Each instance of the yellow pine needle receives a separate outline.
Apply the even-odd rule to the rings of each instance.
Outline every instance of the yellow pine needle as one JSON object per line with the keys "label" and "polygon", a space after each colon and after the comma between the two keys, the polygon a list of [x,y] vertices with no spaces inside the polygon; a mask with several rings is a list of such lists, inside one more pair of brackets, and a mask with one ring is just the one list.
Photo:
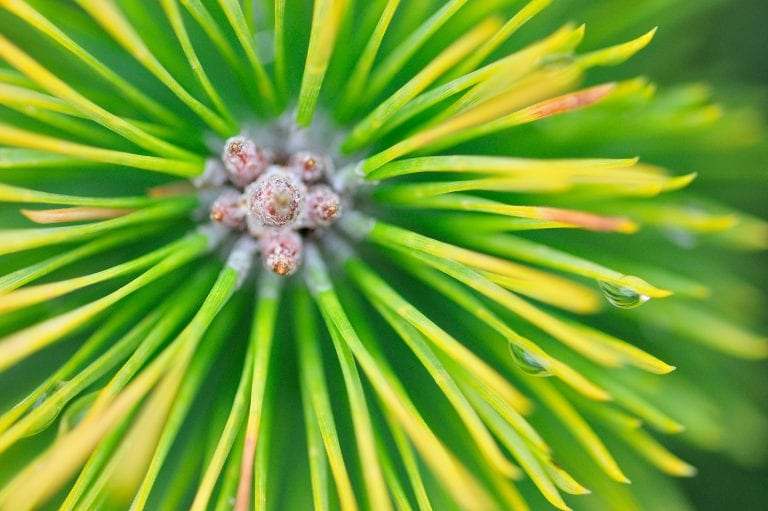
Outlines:
{"label": "yellow pine needle", "polygon": [[572,495],[586,495],[592,492],[577,481],[567,472],[556,464],[553,460],[546,458],[542,458],[541,461],[545,469],[555,484],[563,491]]}
{"label": "yellow pine needle", "polygon": [[449,209],[488,213],[523,218],[544,220],[598,232],[614,232],[629,234],[638,231],[638,225],[626,217],[613,217],[573,210],[551,207],[510,205],[479,197],[454,193],[450,188],[454,184],[439,183],[447,189],[444,195],[436,194],[438,186],[426,185],[396,185],[381,189],[376,196],[383,201],[406,204],[414,207],[425,208]]}
{"label": "yellow pine needle", "polygon": [[[220,275],[205,303],[191,323],[197,323],[193,330],[188,328],[182,334],[191,333],[185,337],[178,338],[184,345],[173,366],[155,390],[122,442],[121,451],[111,457],[117,468],[111,476],[112,481],[106,485],[119,502],[132,501],[131,511],[143,511],[158,475],[178,434],[183,422],[211,364],[227,335],[236,315],[236,307],[222,309],[231,296],[230,290],[234,288],[236,277],[230,268],[226,268]],[[204,346],[199,346],[205,333],[207,337]],[[220,313],[219,322],[211,325]],[[205,320],[199,320],[205,314]]]}
{"label": "yellow pine needle", "polygon": [[588,107],[596,103],[615,90],[617,84],[611,83],[600,85],[562,96],[541,102],[526,109],[515,115],[523,122],[529,122],[542,119],[563,113]]}
{"label": "yellow pine needle", "polygon": [[149,223],[148,229],[157,221],[163,219],[184,217],[197,204],[197,199],[185,200],[180,199],[173,202],[169,201],[150,208],[141,209],[130,214],[97,222],[67,226],[39,228],[0,230],[0,254],[7,254],[55,244],[71,242],[88,238],[134,224]]}
{"label": "yellow pine needle", "polygon": [[394,415],[445,488],[463,508],[471,511],[491,508],[490,498],[478,482],[467,469],[443,444],[435,435],[404,393],[399,385],[394,382],[391,374],[382,370],[379,363],[371,355],[360,340],[345,314],[334,291],[325,266],[316,248],[310,245],[307,252],[305,271],[308,284],[323,315],[330,328],[335,328],[352,351],[379,396],[389,411]]}
{"label": "yellow pine needle", "polygon": [[542,160],[480,156],[436,156],[406,159],[389,163],[366,176],[369,181],[419,173],[477,173],[490,175],[481,179],[444,183],[433,185],[442,192],[469,190],[493,190],[564,191],[577,186],[604,194],[621,192],[629,195],[652,196],[686,187],[697,177],[696,173],[679,176],[670,176],[662,169],[648,165],[637,165],[637,159],[615,160]]}
{"label": "yellow pine needle", "polygon": [[[517,292],[540,301],[577,314],[592,314],[597,312],[602,308],[602,303],[598,295],[592,290],[579,284],[557,277],[550,279],[542,279],[538,282],[527,282],[510,276],[481,271],[480,274],[489,280],[511,291]],[[546,280],[552,281],[546,287],[542,288]]]}
{"label": "yellow pine needle", "polygon": [[[30,510],[49,498],[64,484],[69,481],[73,474],[83,463],[104,435],[117,425],[146,396],[165,373],[172,361],[171,352],[168,350],[150,364],[138,377],[125,388],[110,405],[97,415],[87,417],[74,429],[57,439],[53,445],[13,479],[0,493],[0,507],[20,511]],[[40,477],[43,472],[46,477]]]}
{"label": "yellow pine needle", "polygon": [[35,223],[44,224],[49,224],[109,219],[125,215],[134,212],[134,209],[101,208],[95,207],[72,207],[68,208],[61,208],[42,210],[36,210],[20,209],[21,213],[27,218]]}
{"label": "yellow pine needle", "polygon": [[[385,356],[376,344],[377,334],[368,320],[369,316],[364,310],[359,301],[355,298],[348,286],[341,289],[343,293],[340,297],[347,308],[348,317],[354,317],[356,320],[354,325],[359,336],[371,353],[378,361],[380,369],[386,375],[402,395],[406,394],[404,389],[399,385],[392,369],[388,364]],[[390,413],[384,410],[384,415],[397,448],[401,455],[401,459],[411,483],[420,509],[431,510],[431,506],[425,490],[413,452],[407,439],[400,426]]]}
{"label": "yellow pine needle", "polygon": [[55,96],[63,100],[98,123],[131,141],[143,148],[163,156],[193,161],[200,158],[196,155],[159,139],[149,134],[130,122],[103,109],[80,94],[67,84],[0,34],[0,56],[31,79]]}
{"label": "yellow pine needle", "polygon": [[71,53],[100,76],[121,92],[129,99],[159,120],[178,126],[184,125],[177,116],[115,73],[74,41],[24,0],[0,0],[0,5],[16,15],[50,38],[63,48]]}
{"label": "yellow pine needle", "polygon": [[497,392],[512,406],[521,413],[527,413],[530,409],[531,405],[528,399],[524,396],[493,368],[461,343],[434,323],[419,310],[404,299],[382,279],[368,269],[358,260],[348,260],[347,268],[369,296],[375,297],[387,306],[395,313],[413,326],[441,351],[456,362],[465,366],[480,381]]}
{"label": "yellow pine needle", "polygon": [[179,246],[178,250],[129,283],[102,298],[63,314],[56,316],[10,334],[0,339],[0,372],[56,341],[81,326],[89,320],[126,296],[200,254],[206,250],[208,242],[205,236],[196,234],[189,237],[184,244]]}
{"label": "yellow pine needle", "polygon": [[668,434],[678,434],[685,430],[685,426],[652,404],[644,397],[631,388],[612,379],[604,378],[600,378],[604,386],[609,389],[614,397],[617,404],[621,405],[624,409],[638,417],[645,424],[660,432]]}
{"label": "yellow pine needle", "polygon": [[[460,379],[461,388],[468,397],[472,391],[499,414],[498,415],[522,437],[530,448],[547,454],[551,452],[551,448],[540,435],[534,427],[498,393],[492,388],[477,381],[472,373],[459,364],[452,362],[451,364]],[[512,477],[517,478],[516,472]]]}
{"label": "yellow pine needle", "polygon": [[[474,125],[460,131],[456,131],[449,137],[432,148],[436,150],[447,145],[454,145],[469,140],[494,133],[524,124],[533,122],[554,116],[590,107],[611,96],[615,91],[619,90],[619,83],[607,83],[545,100],[504,116],[497,116],[485,123]],[[556,79],[551,81],[554,87],[558,84]],[[558,93],[568,88],[564,85]],[[560,73],[567,73],[568,67]],[[546,84],[548,80],[538,79]]]}
{"label": "yellow pine needle", "polygon": [[516,192],[526,192],[533,193],[537,192],[550,193],[566,191],[573,186],[565,179],[554,176],[517,176],[492,177],[477,179],[469,179],[457,181],[445,181],[422,183],[415,185],[402,185],[391,188],[382,188],[377,195],[385,197],[390,193],[406,197],[412,195],[418,197],[428,197],[458,192],[473,191]]}
{"label": "yellow pine needle", "polygon": [[151,205],[158,202],[148,197],[107,197],[103,198],[78,196],[49,193],[0,183],[0,202],[28,203],[43,204],[54,204],[74,206],[90,206],[100,208],[136,208]]}
{"label": "yellow pine needle", "polygon": [[390,413],[385,412],[385,417],[396,446],[400,454],[403,465],[410,481],[412,489],[415,495],[419,511],[432,511],[432,507],[420,472],[418,462],[406,435],[402,428]]}
{"label": "yellow pine needle", "polygon": [[501,235],[501,233],[512,232],[557,229],[573,229],[573,226],[556,222],[508,217],[485,214],[479,214],[467,215],[463,213],[453,213],[445,211],[441,214],[442,224],[434,227],[441,229],[441,234],[448,233],[447,229],[443,232],[442,227],[451,227],[451,232],[462,234],[462,243],[480,245],[471,236],[467,235],[468,230],[478,234],[486,234]]}
{"label": "yellow pine needle", "polygon": [[677,368],[668,364],[630,343],[614,337],[602,331],[583,325],[573,322],[566,321],[570,328],[589,339],[596,344],[601,346],[605,351],[614,353],[618,357],[622,359],[624,363],[629,364],[649,372],[662,375],[673,371]]}
{"label": "yellow pine needle", "polygon": [[562,173],[578,175],[585,173],[614,172],[619,175],[629,167],[635,167],[639,158],[621,159],[530,159],[523,158],[467,155],[448,155],[446,156],[431,156],[399,160],[387,164],[368,175],[370,179],[375,180],[426,172],[478,173],[508,176],[520,175],[524,176],[541,174],[558,176]]}
{"label": "yellow pine needle", "polygon": [[444,50],[393,95],[379,104],[375,110],[353,128],[351,133],[342,146],[343,152],[353,152],[369,144],[386,121],[390,118],[401,108],[447,71],[456,65],[483,42],[487,40],[494,31],[498,29],[500,24],[498,20],[493,17],[479,24],[473,29]]}
{"label": "yellow pine needle", "polygon": [[457,67],[451,76],[461,76],[473,70],[515,33],[518,29],[544,9],[551,4],[552,0],[532,0],[523,7],[496,32],[491,39],[487,41],[467,59]]}
{"label": "yellow pine needle", "polygon": [[625,430],[620,433],[621,437],[641,456],[650,462],[663,472],[670,475],[678,477],[694,477],[698,470],[669,451],[646,431],[642,429],[634,429],[632,430]]}
{"label": "yellow pine needle", "polygon": [[[326,458],[323,453],[322,433],[313,412],[312,406],[308,399],[304,397],[302,401],[307,442],[307,446],[310,470],[310,480],[312,489],[314,510],[318,511],[329,511],[328,471]],[[309,393],[304,383],[304,378],[301,378],[301,393],[305,397]]]}
{"label": "yellow pine needle", "polygon": [[692,303],[677,301],[671,304],[665,304],[664,310],[653,310],[654,314],[646,314],[647,321],[676,333],[688,340],[694,341],[726,354],[744,359],[759,360],[768,358],[768,338],[755,333],[706,309]]}
{"label": "yellow pine needle", "polygon": [[129,273],[151,265],[178,248],[184,248],[186,240],[180,240],[138,258],[92,274],[55,282],[26,287],[4,294],[0,294],[0,315],[38,303],[51,300],[63,295],[106,280],[116,278]]}
{"label": "yellow pine needle", "polygon": [[343,118],[347,117],[355,104],[355,100],[363,95],[363,89],[368,79],[382,41],[400,3],[400,0],[387,0],[378,22],[371,35],[366,46],[361,55],[344,88],[344,95],[338,104],[339,116]]}
{"label": "yellow pine needle", "polygon": [[645,34],[629,42],[594,51],[577,57],[577,62],[586,68],[596,66],[608,66],[617,65],[623,63],[647,46],[651,42],[657,31],[656,27]]}
{"label": "yellow pine needle", "polygon": [[448,259],[491,274],[498,277],[504,284],[541,299],[563,305],[570,310],[585,312],[593,312],[601,306],[596,293],[582,285],[552,274],[479,252],[442,242],[414,232],[377,221],[376,229],[370,234],[378,240],[395,248],[404,247],[444,259]]}
{"label": "yellow pine needle", "polygon": [[546,54],[559,50],[564,50],[577,44],[583,36],[583,27],[574,30],[572,26],[567,26],[538,43],[533,44],[525,49],[491,63],[478,70],[462,76],[422,94],[400,108],[380,130],[381,134],[389,132],[428,108],[477,84],[475,90],[458,101],[442,110],[442,113],[431,120],[430,125],[437,124],[459,110],[466,104],[471,104],[483,95],[482,91],[491,96],[490,90],[501,92],[508,90],[511,84],[518,85],[515,78],[520,78],[540,64],[541,60]]}
{"label": "yellow pine needle", "polygon": [[752,250],[764,250],[768,249],[768,222],[756,217],[739,213],[737,223],[733,228],[718,234],[717,239],[724,243],[741,249]]}
{"label": "yellow pine needle", "polygon": [[[129,432],[120,449],[112,458],[102,478],[111,480],[107,497],[117,501],[125,501],[139,487],[154,450],[154,446],[165,425],[165,418],[182,383],[201,340],[214,319],[230,299],[237,286],[238,275],[236,270],[227,264],[220,272],[202,305],[191,320],[155,361],[168,360],[165,374]],[[119,373],[99,393],[81,424],[97,421],[111,409],[129,389],[130,385],[123,392],[119,391]],[[129,366],[130,362],[123,367],[121,372]]]}
{"label": "yellow pine needle", "polygon": [[237,124],[215,87],[211,82],[201,63],[199,58],[196,53],[189,35],[185,27],[183,18],[177,0],[162,0],[162,5],[167,17],[171,23],[187,60],[197,79],[203,89],[224,119],[232,133],[238,131]]}
{"label": "yellow pine needle", "polygon": [[286,0],[275,0],[273,13],[275,22],[274,27],[274,72],[279,93],[284,96],[287,92],[286,58],[285,43]]}
{"label": "yellow pine needle", "polygon": [[[261,99],[266,102],[269,106],[274,105],[276,98],[274,88],[271,81],[264,68],[256,52],[252,31],[250,29],[245,15],[238,0],[218,0],[218,4],[226,16],[250,63],[253,73],[256,79],[256,83]],[[217,25],[215,21],[212,24]]]}
{"label": "yellow pine needle", "polygon": [[[585,31],[583,25],[575,28],[571,25],[567,25],[548,37],[531,45],[524,49],[497,62],[493,73],[454,103],[446,108],[428,124],[437,125],[457,114],[477,105],[499,97],[505,94],[509,95],[521,90],[535,82],[541,82],[553,75],[541,67],[545,57],[568,51],[580,43],[584,36]],[[526,102],[518,102],[518,107],[523,106]],[[544,96],[532,96],[541,100]]]}
{"label": "yellow pine needle", "polygon": [[196,192],[195,186],[189,180],[183,180],[153,187],[146,190],[147,195],[152,198],[165,198],[192,194]]}
{"label": "yellow pine needle", "polygon": [[82,116],[81,113],[74,109],[65,102],[55,97],[22,87],[0,83],[0,104],[11,106],[17,106],[32,107],[73,116]]}
{"label": "yellow pine needle", "polygon": [[578,406],[589,414],[599,420],[601,424],[605,424],[612,428],[619,430],[628,429],[635,429],[640,428],[643,424],[642,420],[636,417],[616,408],[584,401],[580,401]]}
{"label": "yellow pine needle", "polygon": [[610,478],[623,483],[630,482],[621,470],[613,457],[595,432],[567,399],[563,397],[551,383],[540,379],[525,379],[531,389],[535,392],[548,408],[575,437],[589,455]]}
{"label": "yellow pine needle", "polygon": [[441,8],[428,18],[397,46],[376,68],[367,87],[366,93],[362,103],[364,105],[368,104],[386,88],[398,73],[408,62],[411,58],[423,45],[427,43],[435,32],[455,15],[469,0],[449,0],[443,4]]}
{"label": "yellow pine needle", "polygon": [[[560,92],[571,86],[579,78],[579,72],[573,66],[558,70],[548,71],[544,76],[534,75],[518,87],[458,114],[442,123],[425,129],[381,152],[364,160],[362,170],[366,174],[395,159],[423,148],[429,147],[433,144],[457,136],[464,138],[466,133],[474,133],[473,128],[481,127],[484,131],[487,126],[496,126],[499,120],[507,121],[506,114],[523,106]],[[537,106],[538,112],[542,113],[543,106]],[[525,117],[530,117],[531,113],[525,112]],[[564,100],[560,100],[561,106]]]}
{"label": "yellow pine needle", "polygon": [[271,352],[275,334],[275,326],[278,310],[281,279],[273,273],[267,272],[262,274],[259,284],[259,290],[251,333],[255,344],[255,353],[251,379],[250,402],[247,421],[240,476],[234,507],[235,511],[246,511],[253,506],[262,510],[262,506],[258,501],[254,478],[258,476],[255,472],[254,462],[260,433]]}
{"label": "yellow pine needle", "polygon": [[88,162],[77,160],[39,151],[15,148],[5,148],[0,148],[0,169],[18,169],[48,167],[49,168],[59,168],[63,166],[69,166],[78,164],[84,167],[88,166]]}
{"label": "yellow pine needle", "polygon": [[412,511],[408,496],[399,477],[393,462],[390,458],[387,447],[378,437],[376,446],[378,458],[380,458],[387,488],[392,494],[393,500],[398,509],[408,511]]}
{"label": "yellow pine needle", "polygon": [[541,465],[537,457],[517,434],[489,405],[485,403],[476,395],[468,394],[478,411],[503,444],[508,448],[529,476],[538,489],[548,502],[558,509],[565,511],[570,510],[547,472]]}
{"label": "yellow pine needle", "polygon": [[464,307],[466,311],[498,332],[509,342],[515,342],[541,362],[543,366],[556,377],[586,397],[598,401],[607,401],[611,399],[610,394],[590,381],[577,371],[558,359],[549,355],[535,343],[514,331],[500,318],[478,300],[465,288],[449,279],[440,273],[427,268],[403,266]]}
{"label": "yellow pine needle", "polygon": [[649,226],[677,228],[699,233],[717,233],[732,229],[739,223],[740,219],[737,213],[716,213],[693,207],[672,204],[650,203],[634,204],[621,204],[622,209],[626,205],[626,209],[629,213]]}
{"label": "yellow pine needle", "polygon": [[107,499],[115,504],[129,502],[135,493],[141,482],[145,472],[151,461],[154,450],[164,428],[173,403],[183,379],[187,364],[186,360],[176,362],[148,397],[139,414],[123,437],[120,447],[111,457],[110,464],[113,468],[107,477],[108,481],[105,486]]}
{"label": "yellow pine needle", "polygon": [[610,367],[617,367],[621,365],[623,359],[615,353],[607,352],[602,345],[596,343],[593,339],[578,332],[550,314],[536,307],[523,299],[492,282],[468,267],[453,261],[436,258],[425,253],[411,252],[412,256],[448,274],[514,313],[530,322],[584,356],[602,365]]}
{"label": "yellow pine needle", "polygon": [[[195,176],[203,172],[204,165],[203,159],[196,155],[193,159],[177,160],[129,153],[90,146],[68,141],[53,137],[19,129],[6,124],[0,124],[0,143],[15,147],[39,150],[80,159],[115,165],[119,165],[181,176]],[[0,35],[0,45],[2,40]]]}
{"label": "yellow pine needle", "polygon": [[331,405],[317,338],[316,316],[306,293],[300,292],[296,301],[297,310],[301,313],[296,315],[296,331],[298,345],[302,399],[313,414],[305,418],[306,421],[315,421],[319,429],[339,497],[341,511],[356,511],[358,507],[340,444]]}
{"label": "yellow pine needle", "polygon": [[[105,235],[94,241],[83,244],[71,250],[65,251],[47,259],[7,274],[0,278],[0,296],[51,273],[72,263],[111,248],[121,246],[141,237],[136,230],[119,230],[117,233]],[[141,235],[146,236],[154,233],[160,229],[150,230],[143,229]]]}
{"label": "yellow pine needle", "polygon": [[330,328],[330,334],[340,363],[347,392],[357,448],[360,458],[361,466],[365,467],[363,477],[371,508],[392,511],[392,506],[384,478],[380,460],[376,448],[376,441],[370,414],[365,398],[364,390],[355,364],[354,357],[336,329]]}
{"label": "yellow pine needle", "polygon": [[296,118],[297,123],[302,126],[309,125],[313,117],[322,84],[333,52],[342,18],[349,0],[315,0],[308,51],[299,95]]}
{"label": "yellow pine needle", "polygon": [[424,338],[415,328],[403,321],[389,309],[378,303],[374,303],[378,311],[406,342],[420,360],[450,402],[476,442],[479,449],[497,470],[509,477],[516,477],[520,475],[519,469],[509,462],[501,451],[490,433],[470,405],[445,366],[441,363]]}
{"label": "yellow pine needle", "polygon": [[514,331],[498,316],[485,306],[464,287],[438,272],[427,267],[404,264],[403,268],[408,270],[424,280],[433,287],[462,306],[469,313],[501,334],[507,342],[514,342],[518,344],[526,351],[534,356],[556,377],[590,399],[601,401],[606,401],[611,399],[610,395],[603,389],[591,382],[578,372],[558,359],[549,355],[535,343]]}
{"label": "yellow pine needle", "polygon": [[198,486],[189,511],[205,511],[208,507],[210,499],[228,456],[232,449],[246,413],[248,394],[251,384],[252,371],[255,346],[255,339],[252,338],[249,343],[243,368],[233,402],[222,433]]}
{"label": "yellow pine needle", "polygon": [[191,95],[155,57],[117,5],[111,0],[77,0],[78,4],[98,23],[127,51],[194,112],[221,136],[230,136],[236,132],[235,127],[228,124],[198,100]]}
{"label": "yellow pine needle", "polygon": [[[557,115],[589,107],[600,102],[618,89],[618,83],[608,83],[544,100],[505,116],[496,116],[487,122],[470,126],[463,130],[455,132],[453,136],[441,144],[456,144],[524,124],[533,122]],[[554,93],[559,93],[569,87],[562,86],[560,91]],[[567,73],[568,67],[560,73]],[[553,85],[557,85],[557,81],[553,79]]]}
{"label": "yellow pine needle", "polygon": [[[402,251],[453,277],[529,321],[581,354],[603,365],[616,368],[622,364],[622,357],[612,352],[606,352],[603,346],[558,319],[487,279],[469,267],[458,262],[433,256],[427,253],[405,249],[402,244],[392,242],[391,236],[387,235],[391,232],[391,227],[376,221],[374,227],[366,234],[370,240]],[[348,221],[355,221],[348,216]]]}
{"label": "yellow pine needle", "polygon": [[518,259],[562,271],[629,288],[642,295],[652,298],[665,298],[671,296],[672,292],[657,287],[636,276],[626,275],[592,261],[561,251],[545,245],[511,235],[479,236],[471,234],[462,238],[468,243],[496,256]]}

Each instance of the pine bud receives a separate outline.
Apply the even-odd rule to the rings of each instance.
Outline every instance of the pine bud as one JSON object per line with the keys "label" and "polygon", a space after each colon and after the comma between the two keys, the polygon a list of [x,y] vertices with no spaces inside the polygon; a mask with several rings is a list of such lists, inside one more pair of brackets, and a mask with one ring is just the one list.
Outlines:
{"label": "pine bud", "polygon": [[328,185],[316,185],[311,188],[307,194],[306,217],[310,225],[314,227],[325,226],[329,225],[337,219],[341,213],[341,200],[338,194],[333,191]]}
{"label": "pine bud", "polygon": [[261,254],[264,267],[268,270],[282,276],[287,276],[293,274],[298,269],[301,264],[302,258],[302,239],[296,232],[289,230],[282,230],[278,231],[272,231],[265,234],[260,241]]}
{"label": "pine bud", "polygon": [[271,163],[273,156],[269,151],[265,151],[258,147],[253,141],[242,136],[231,137],[226,143],[222,155],[222,160],[231,181],[240,188],[244,188],[254,181],[265,172]]}
{"label": "pine bud", "polygon": [[321,179],[331,171],[331,164],[328,158],[317,154],[305,151],[300,151],[291,155],[287,165],[290,170],[298,175],[304,182],[309,183],[315,182]]}
{"label": "pine bud", "polygon": [[281,227],[293,223],[298,217],[304,207],[306,187],[291,174],[278,170],[274,170],[264,175],[247,187],[245,194],[247,199],[248,212],[253,215],[266,226],[275,227]]}
{"label": "pine bud", "polygon": [[246,216],[246,208],[245,199],[242,193],[234,189],[229,188],[224,190],[215,200],[211,207],[210,218],[214,221],[221,224],[235,229],[242,230],[246,228],[245,216]]}

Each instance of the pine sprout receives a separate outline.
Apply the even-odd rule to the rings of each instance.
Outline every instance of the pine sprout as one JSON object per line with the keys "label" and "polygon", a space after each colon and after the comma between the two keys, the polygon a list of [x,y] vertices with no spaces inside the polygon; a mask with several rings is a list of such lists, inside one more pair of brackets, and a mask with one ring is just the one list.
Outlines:
{"label": "pine sprout", "polygon": [[52,505],[65,509],[306,509],[521,509],[578,505],[623,509],[655,508],[661,500],[642,486],[660,476],[691,477],[697,470],[670,450],[661,435],[679,434],[689,443],[747,458],[767,421],[722,358],[766,359],[768,338],[752,329],[763,298],[717,247],[756,250],[768,248],[768,222],[701,197],[696,173],[666,169],[667,155],[748,143],[758,124],[710,103],[708,92],[693,86],[658,94],[646,78],[598,82],[591,68],[620,65],[647,46],[657,31],[582,52],[588,26],[568,24],[543,33],[550,0],[479,2],[315,1],[312,8],[288,2],[78,0],[72,4],[0,0],[0,223],[0,374],[12,383],[0,419],[0,459],[4,468],[0,508],[23,511]]}

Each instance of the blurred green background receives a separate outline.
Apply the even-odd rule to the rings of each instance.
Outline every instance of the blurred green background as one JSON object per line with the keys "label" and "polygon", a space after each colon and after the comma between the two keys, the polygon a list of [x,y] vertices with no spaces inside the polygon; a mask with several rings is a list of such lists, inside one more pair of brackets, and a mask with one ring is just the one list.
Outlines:
{"label": "blurred green background", "polygon": [[[694,0],[672,1],[644,0],[578,0],[564,3],[583,8],[588,29],[587,45],[622,39],[616,34],[591,31],[599,20],[602,24],[614,12],[618,18],[624,9],[647,10],[647,20],[635,19],[631,36],[655,25],[660,26],[657,37],[647,49],[619,69],[623,75],[645,74],[662,86],[683,82],[705,82],[712,84],[716,101],[734,108],[750,103],[758,108],[764,122],[768,117],[768,0]],[[699,469],[699,476],[682,482],[697,510],[755,510],[768,509],[768,460],[764,459],[761,466],[747,467],[736,465],[726,457],[685,448],[682,444],[677,451]],[[752,155],[733,155],[734,168],[722,170],[740,174],[744,170],[735,166],[750,165],[751,179],[742,185],[724,182],[715,195],[763,217],[768,216],[768,142],[764,139]],[[768,289],[768,257],[763,253],[754,255],[754,265],[750,271],[763,290]],[[762,391],[764,408],[768,411],[768,391]],[[768,330],[768,312],[762,318],[763,331]],[[762,369],[768,373],[768,364],[762,363]],[[659,7],[656,13],[652,13],[653,4]],[[701,178],[706,184],[706,172]]]}

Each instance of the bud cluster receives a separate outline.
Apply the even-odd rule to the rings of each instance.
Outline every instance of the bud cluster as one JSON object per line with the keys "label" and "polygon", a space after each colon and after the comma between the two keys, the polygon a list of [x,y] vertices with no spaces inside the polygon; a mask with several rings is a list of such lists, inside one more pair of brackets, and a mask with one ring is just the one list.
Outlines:
{"label": "bud cluster", "polygon": [[238,136],[228,139],[221,154],[222,173],[226,175],[228,186],[223,188],[211,206],[210,219],[235,231],[246,232],[259,241],[259,250],[265,268],[283,276],[292,275],[301,264],[303,241],[302,237],[316,230],[330,226],[338,219],[342,210],[342,199],[329,183],[333,165],[327,156],[307,151],[298,151],[291,154],[281,154],[268,148],[259,147],[254,141],[244,136]]}

